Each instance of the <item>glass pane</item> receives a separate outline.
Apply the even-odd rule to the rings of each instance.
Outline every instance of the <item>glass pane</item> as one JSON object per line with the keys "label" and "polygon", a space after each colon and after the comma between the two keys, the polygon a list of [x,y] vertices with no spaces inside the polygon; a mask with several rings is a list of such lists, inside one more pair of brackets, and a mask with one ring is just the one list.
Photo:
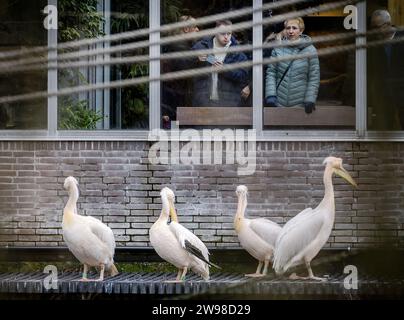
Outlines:
{"label": "glass pane", "polygon": [[[329,55],[322,55],[323,50],[355,43],[354,30],[347,30],[344,26],[344,20],[346,16],[341,8],[305,15],[304,10],[315,7],[332,1],[306,1],[301,4],[269,10],[264,13],[264,18],[275,17],[284,14],[297,13],[291,18],[264,26],[264,44],[274,47],[264,49],[263,55],[265,59],[274,59],[274,62],[264,66],[264,128],[269,129],[301,129],[305,128],[318,129],[355,129],[355,51],[336,52]],[[280,60],[298,55],[305,54],[312,56],[306,58],[291,60]],[[267,0],[263,3],[273,3]]]}
{"label": "glass pane", "polygon": [[[148,129],[149,125],[149,83],[111,90],[111,128],[118,129]],[[149,27],[149,0],[143,0],[137,1],[129,0],[111,0],[111,33],[113,34],[147,28]],[[111,80],[122,80],[145,76],[149,76],[149,64],[147,60],[146,62],[128,64],[114,65],[111,69]],[[124,58],[149,54],[149,48],[143,48],[122,52],[118,52],[112,56],[115,58]],[[117,42],[117,44],[123,45],[136,42],[148,40],[148,36],[145,37],[126,40]]]}
{"label": "glass pane", "polygon": [[[23,48],[31,48],[37,46],[43,46],[47,44],[47,30],[45,30],[43,23],[44,16],[42,12],[48,1],[40,0],[25,1],[19,0],[2,0],[0,6],[0,51],[5,52],[9,50],[17,50]],[[0,104],[0,129],[47,129],[47,99],[38,99],[36,100],[24,101],[6,104]],[[8,68],[1,67],[0,72],[0,96],[9,96],[46,90],[47,86],[47,74],[46,70],[34,71],[8,72]],[[12,64],[18,62],[22,59],[32,58],[32,55],[26,55],[0,61],[1,64],[6,63]]]}
{"label": "glass pane", "polygon": [[397,42],[404,35],[402,31],[397,31],[396,28],[404,26],[404,5],[403,1],[386,1],[368,1],[367,6],[368,29],[371,33],[367,40],[369,45],[375,41],[381,42],[381,45],[370,47],[367,51],[367,73],[368,129],[373,130],[404,130],[404,41]]}
{"label": "glass pane", "polygon": [[[104,35],[103,26],[103,19],[102,12],[98,12],[97,5],[97,0],[88,0],[77,2],[72,2],[68,0],[58,0],[58,7],[59,22],[58,35],[58,44],[69,41],[74,41],[86,38],[94,38]],[[58,97],[58,129],[62,130],[95,129],[101,124],[104,117],[103,110],[96,107],[94,97],[94,92],[85,92],[64,96]],[[82,67],[80,68],[59,69],[58,74],[58,89],[91,84],[96,71],[96,67]],[[59,50],[59,56],[73,52],[84,52],[91,49],[96,49],[96,46],[84,46],[72,49]],[[84,56],[74,61],[85,62],[94,61],[94,57]]]}
{"label": "glass pane", "polygon": [[[162,46],[161,72],[165,75],[175,72],[194,69],[196,74],[187,78],[162,82],[161,103],[161,124],[163,128],[170,129],[171,121],[178,120],[181,127],[207,128],[214,127],[243,128],[252,126],[252,112],[251,103],[252,99],[251,68],[247,67],[236,69],[226,72],[213,72],[215,68],[220,71],[221,66],[244,62],[252,59],[251,50],[239,51],[231,51],[239,46],[252,44],[252,27],[237,30],[237,24],[252,20],[252,15],[248,14],[236,19],[221,21],[220,17],[211,23],[200,25],[196,23],[187,27],[164,34],[161,37],[188,35],[193,33],[197,35],[194,39],[184,40],[178,40]],[[225,13],[252,6],[251,0],[229,1],[176,0],[162,0],[162,24],[168,24],[181,21],[192,21],[199,18],[221,13]],[[198,56],[181,57],[176,59],[165,59],[164,56],[199,50],[206,50],[214,48],[230,49],[230,53],[218,54],[202,54]],[[197,74],[201,68],[211,68],[212,72],[206,74]],[[211,28],[213,33],[198,37],[201,32],[205,32]],[[225,27],[231,28],[231,32],[220,32]]]}
{"label": "glass pane", "polygon": [[[149,124],[149,85],[147,83],[123,88],[100,90],[76,94],[59,98],[59,129],[77,130],[94,129],[147,129]],[[112,0],[108,2],[93,0],[86,0],[75,3],[67,0],[59,0],[59,42],[99,37],[104,35],[115,34],[149,27],[148,1]],[[110,81],[116,81],[145,76],[149,74],[148,61],[139,63],[123,64],[119,63],[103,64],[103,61],[111,59],[124,59],[142,55],[148,55],[148,47],[128,50],[122,50],[118,47],[149,39],[147,37],[115,41],[110,44],[106,43],[80,47],[80,53],[89,50],[99,50],[111,48],[112,53],[96,56],[83,56],[77,60],[85,64],[79,68],[63,69],[59,70],[59,89],[67,87],[90,84],[100,84]],[[103,6],[107,3],[111,4],[109,8]],[[85,66],[86,62],[90,63],[90,66]],[[69,53],[65,51],[58,54]]]}

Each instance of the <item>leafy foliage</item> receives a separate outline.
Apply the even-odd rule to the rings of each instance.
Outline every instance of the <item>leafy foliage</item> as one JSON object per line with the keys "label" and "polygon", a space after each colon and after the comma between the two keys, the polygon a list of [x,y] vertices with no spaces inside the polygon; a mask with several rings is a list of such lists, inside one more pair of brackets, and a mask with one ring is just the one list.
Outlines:
{"label": "leafy foliage", "polygon": [[178,21],[178,19],[181,15],[188,14],[188,12],[184,12],[187,10],[184,10],[183,0],[166,0],[162,2],[162,18],[165,23],[172,23]]}
{"label": "leafy foliage", "polygon": [[[59,42],[69,41],[97,37],[103,34],[102,28],[103,20],[102,14],[97,11],[97,0],[59,0]],[[148,83],[127,88],[117,89],[121,96],[122,128],[147,128],[149,120],[149,88]],[[149,0],[139,0],[135,1],[129,0],[113,2],[114,7],[111,11],[111,33],[117,33],[149,27]],[[97,121],[102,119],[101,115],[90,110],[85,110],[90,106],[82,101],[73,104],[73,99],[78,100],[77,96],[67,99],[60,99],[60,106],[59,127],[65,129],[95,129]],[[125,79],[146,76],[150,73],[148,64],[119,65],[113,68],[118,79]],[[164,0],[162,3],[163,21],[177,21],[183,7],[183,0]],[[59,72],[59,87],[68,86],[75,86],[86,82],[86,77],[81,74],[78,69],[70,69]],[[148,48],[142,48],[128,52],[118,53],[119,56],[148,54]],[[136,41],[147,40],[148,37],[135,39]],[[123,41],[117,45],[126,43]],[[80,120],[80,116],[85,118]]]}
{"label": "leafy foliage", "polygon": [[59,41],[63,42],[76,40],[84,38],[93,38],[103,34],[102,29],[103,18],[101,13],[97,12],[97,0],[58,0],[59,14],[59,21],[58,25],[59,29]]}
{"label": "leafy foliage", "polygon": [[86,100],[82,100],[76,103],[72,102],[63,104],[59,110],[59,118],[60,116],[59,125],[60,129],[71,130],[96,129],[96,123],[104,118],[101,113],[88,108],[88,103]]}
{"label": "leafy foliage", "polygon": [[[102,13],[97,12],[97,0],[58,0],[59,14],[59,22],[58,41],[61,42],[77,40],[85,38],[94,38],[103,35],[102,27],[103,21]],[[87,101],[83,100],[79,101],[77,95],[59,99],[59,128],[71,130],[96,129],[97,122],[103,119],[102,113],[94,111],[90,108]],[[77,68],[69,69],[59,70],[59,87],[63,87],[76,86],[80,84],[87,83],[86,77]]]}
{"label": "leafy foliage", "polygon": [[[141,84],[121,90],[122,102],[122,124],[123,128],[147,128],[148,124],[149,112],[148,108],[149,102],[149,84]],[[140,1],[120,1],[117,7],[111,15],[111,25],[112,33],[124,32],[132,30],[148,28],[149,26],[148,0],[142,0]],[[125,79],[145,76],[149,75],[149,69],[148,64],[136,63],[138,64],[116,66],[116,69],[121,78]],[[177,21],[179,16],[182,14],[181,11],[183,0],[164,0],[162,3],[163,21]],[[122,54],[123,56],[130,55],[143,55],[148,54],[148,48],[141,48]],[[136,39],[140,41],[149,39],[148,37]]]}
{"label": "leafy foliage", "polygon": [[[149,115],[148,104],[149,93],[148,84],[144,83],[127,89],[123,91],[123,99],[125,106],[123,109],[123,125],[126,129],[132,127],[136,124],[142,128],[147,128],[148,124],[148,119]],[[130,66],[126,70],[127,77],[132,78],[147,76],[149,73],[149,69],[148,65],[140,64],[135,64]]]}

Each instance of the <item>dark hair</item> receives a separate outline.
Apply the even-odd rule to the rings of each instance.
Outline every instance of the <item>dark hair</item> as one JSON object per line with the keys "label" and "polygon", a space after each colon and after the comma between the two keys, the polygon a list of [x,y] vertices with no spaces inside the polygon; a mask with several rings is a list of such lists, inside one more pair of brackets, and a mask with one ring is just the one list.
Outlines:
{"label": "dark hair", "polygon": [[216,27],[221,26],[221,25],[228,26],[232,25],[232,22],[229,20],[220,20],[216,22]]}

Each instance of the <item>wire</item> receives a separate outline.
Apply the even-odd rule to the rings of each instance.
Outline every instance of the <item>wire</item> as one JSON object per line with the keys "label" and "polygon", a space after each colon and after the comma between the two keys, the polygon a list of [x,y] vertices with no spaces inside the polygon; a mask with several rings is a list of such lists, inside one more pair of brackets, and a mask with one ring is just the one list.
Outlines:
{"label": "wire", "polygon": [[[114,58],[110,58],[99,61],[82,61],[67,63],[62,62],[60,63],[46,64],[44,63],[10,68],[10,65],[0,63],[0,72],[9,74],[19,72],[40,70],[48,68],[49,70],[60,69],[90,67],[105,65],[115,65],[136,63],[159,60],[168,60],[193,57],[201,55],[226,53],[243,52],[261,49],[267,49],[288,46],[290,44],[284,43],[276,44],[274,40],[273,43],[268,43],[256,46],[246,45],[240,45],[232,47],[226,50],[222,49],[209,49],[197,50],[179,51],[162,54],[159,56],[140,55],[136,56]],[[344,40],[355,37],[358,38],[382,34],[385,33],[378,30],[373,30],[360,33],[350,32],[346,32],[322,36],[316,36],[311,38],[311,43],[314,44],[333,41]],[[395,29],[397,32],[404,31],[404,27],[396,28]]]}
{"label": "wire", "polygon": [[118,34],[108,35],[94,39],[94,38],[65,42],[55,46],[47,46],[25,49],[16,50],[0,53],[0,59],[4,59],[11,58],[22,55],[28,55],[50,51],[93,45],[104,42],[110,42],[131,39],[149,35],[150,33],[163,32],[167,32],[178,29],[191,26],[197,24],[202,25],[214,22],[220,19],[229,19],[251,14],[258,11],[279,8],[302,2],[303,0],[285,0],[278,3],[271,3],[255,8],[249,7],[231,11],[227,13],[220,13],[206,17],[198,18],[192,21],[179,22],[168,24],[154,28],[146,28],[133,31],[123,32]]}
{"label": "wire", "polygon": [[[49,58],[45,57],[26,59],[12,63],[10,62],[1,64],[0,67],[12,68],[21,65],[48,62],[55,62],[68,59],[76,59],[96,55],[103,55],[117,52],[121,52],[144,48],[149,46],[167,44],[179,41],[191,40],[205,36],[217,33],[217,28],[212,28],[200,32],[183,35],[169,36],[157,41],[141,41],[139,42],[92,50],[85,50],[77,52],[62,54],[56,57]],[[293,18],[332,9],[338,8],[347,4],[358,2],[360,0],[343,0],[345,1],[334,2],[290,13],[264,19],[260,22],[243,22],[227,27],[223,27],[222,30],[236,31],[250,28],[256,25],[262,25],[281,22],[287,19]]]}
{"label": "wire", "polygon": [[[212,66],[200,68],[168,73],[155,77],[140,77],[132,79],[121,80],[99,84],[86,85],[71,87],[51,92],[43,91],[4,97],[0,97],[0,104],[7,103],[45,98],[50,97],[72,95],[70,94],[99,90],[127,87],[155,81],[164,81],[182,79],[192,77],[196,75],[210,74],[212,71]],[[357,45],[355,44],[338,46],[337,48],[332,47],[320,49],[315,53],[300,54],[266,59],[259,61],[249,61],[225,65],[214,70],[218,73],[225,72],[243,68],[248,68],[256,65],[277,63],[283,61],[289,61],[298,59],[311,58],[318,56],[325,56],[350,51],[383,45],[389,43],[399,43],[404,41],[404,36],[399,38],[390,40],[383,40],[373,41],[366,44]]]}
{"label": "wire", "polygon": [[[159,56],[151,57],[148,55],[133,56],[122,58],[109,58],[108,60],[98,61],[81,61],[68,63],[48,64],[37,64],[12,68],[7,64],[0,64],[0,72],[12,73],[26,71],[40,70],[46,68],[51,70],[54,69],[61,69],[87,67],[91,67],[103,65],[115,65],[136,63],[159,60],[169,60],[181,58],[197,57],[201,55],[227,53],[243,52],[262,49],[276,48],[290,46],[288,43],[266,43],[257,46],[247,45],[240,45],[228,48],[227,50],[223,49],[209,49],[197,50],[179,51],[162,54]],[[363,37],[372,32],[364,33],[345,32],[341,33],[323,36],[312,37],[310,43],[314,44],[347,39],[357,37]]]}

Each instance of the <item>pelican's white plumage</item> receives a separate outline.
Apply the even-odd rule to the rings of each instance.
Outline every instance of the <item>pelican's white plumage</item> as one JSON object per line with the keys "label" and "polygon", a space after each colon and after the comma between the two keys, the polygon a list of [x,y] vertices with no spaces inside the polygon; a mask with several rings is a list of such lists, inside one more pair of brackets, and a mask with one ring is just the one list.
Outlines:
{"label": "pelican's white plumage", "polygon": [[331,233],[333,227],[335,215],[335,206],[334,193],[332,181],[332,175],[335,173],[343,178],[354,186],[356,186],[355,182],[345,169],[342,166],[342,159],[333,157],[327,157],[322,164],[326,165],[323,178],[325,189],[325,195],[323,199],[315,209],[309,208],[305,209],[285,224],[277,240],[273,266],[277,274],[282,274],[292,267],[301,264],[305,264],[309,274],[308,278],[319,280],[324,280],[314,276],[310,264],[311,260],[315,257],[327,241]]}
{"label": "pelican's white plumage", "polygon": [[77,180],[73,177],[66,177],[64,184],[64,188],[69,192],[69,199],[64,209],[62,225],[63,237],[69,249],[78,260],[84,264],[83,280],[87,280],[87,272],[89,266],[97,267],[101,267],[100,277],[99,280],[103,281],[104,275],[104,269],[110,270],[112,275],[116,275],[118,272],[114,264],[115,239],[112,230],[100,221],[90,216],[82,216],[77,213],[77,202],[79,194]]}
{"label": "pelican's white plumage", "polygon": [[[281,231],[281,227],[276,223],[264,218],[249,219],[244,217],[247,204],[247,196],[248,190],[246,186],[241,185],[237,187],[236,192],[238,199],[238,204],[237,211],[234,222],[235,229],[239,239],[241,246],[259,262],[256,272],[257,273],[246,275],[256,277],[267,275],[268,265],[272,259],[277,238]],[[262,273],[261,272],[262,264],[264,264],[264,269]]]}
{"label": "pelican's white plumage", "polygon": [[[174,207],[175,195],[171,189],[166,187],[161,190],[162,208],[160,216],[150,229],[150,241],[157,253],[161,258],[177,267],[179,270],[176,281],[180,281],[184,280],[187,270],[190,269],[207,280],[209,279],[209,253],[207,248],[201,240],[178,222]],[[171,214],[171,222],[169,220]]]}

